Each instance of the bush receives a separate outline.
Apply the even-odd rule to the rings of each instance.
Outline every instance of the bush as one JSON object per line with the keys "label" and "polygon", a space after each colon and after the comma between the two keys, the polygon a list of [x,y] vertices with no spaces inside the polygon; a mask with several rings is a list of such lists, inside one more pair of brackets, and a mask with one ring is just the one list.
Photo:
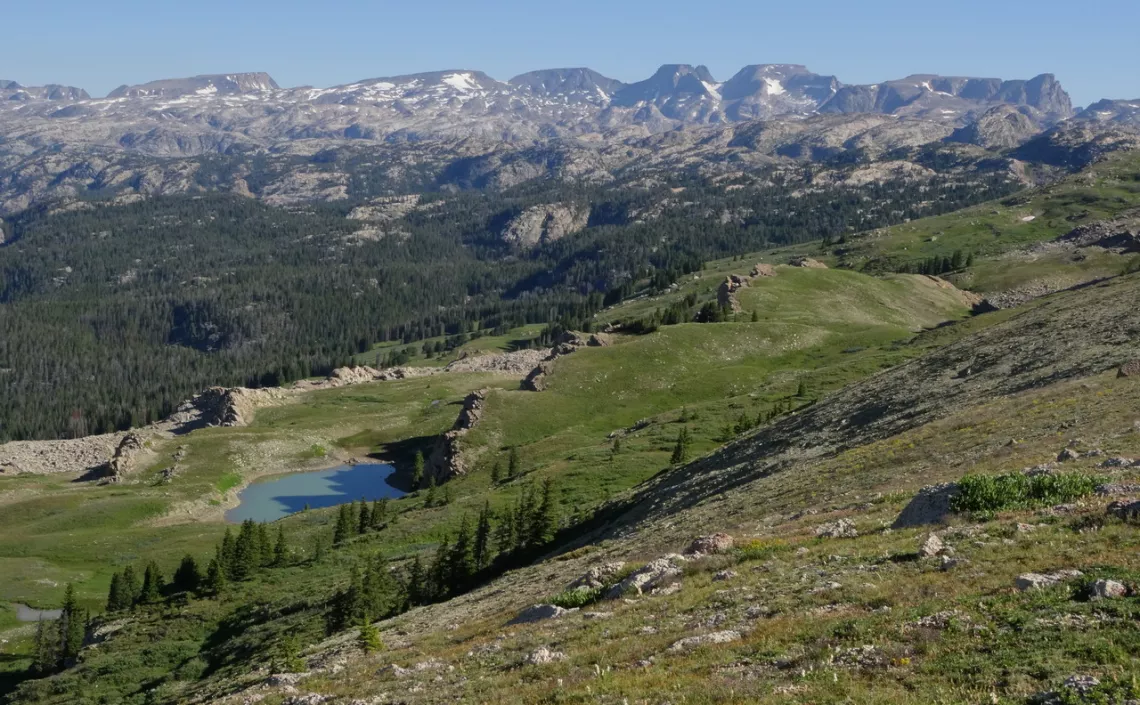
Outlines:
{"label": "bush", "polygon": [[959,492],[951,499],[950,508],[956,512],[990,512],[1046,506],[1073,501],[1091,494],[1103,479],[1096,476],[1079,473],[1062,473],[1031,475],[1016,472],[999,475],[966,475],[959,483]]}
{"label": "bush", "polygon": [[581,608],[599,601],[603,596],[605,588],[579,588],[565,591],[551,598],[549,603],[565,609]]}

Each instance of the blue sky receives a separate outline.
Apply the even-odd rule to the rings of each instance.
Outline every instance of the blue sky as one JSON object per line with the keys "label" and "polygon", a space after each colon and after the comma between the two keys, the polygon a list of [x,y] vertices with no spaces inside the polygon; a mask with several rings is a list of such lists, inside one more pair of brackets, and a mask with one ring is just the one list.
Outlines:
{"label": "blue sky", "polygon": [[100,96],[120,84],[193,74],[265,70],[282,84],[327,86],[372,77],[448,68],[480,69],[501,80],[530,69],[584,65],[625,81],[640,80],[662,63],[705,63],[719,81],[750,63],[800,63],[849,83],[875,82],[916,72],[1025,78],[1044,72],[1055,73],[1079,105],[1104,97],[1140,98],[1139,3],[1135,0],[1004,0],[943,2],[882,0],[809,1],[637,0],[530,0],[405,2],[330,0],[199,0],[195,2],[159,0],[0,0],[0,19],[6,28],[0,43],[0,77],[32,85],[54,82],[81,86]]}

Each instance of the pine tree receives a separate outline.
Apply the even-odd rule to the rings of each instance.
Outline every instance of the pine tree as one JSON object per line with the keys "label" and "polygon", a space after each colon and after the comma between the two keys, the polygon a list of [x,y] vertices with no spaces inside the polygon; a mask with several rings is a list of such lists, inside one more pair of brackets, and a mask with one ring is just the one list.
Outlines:
{"label": "pine tree", "polygon": [[392,612],[395,606],[397,587],[391,575],[387,561],[382,554],[376,554],[369,563],[364,579],[364,608],[368,614],[384,618]]}
{"label": "pine tree", "polygon": [[137,602],[140,590],[139,583],[132,565],[128,565],[124,568],[122,580],[122,609],[129,609]]}
{"label": "pine tree", "polygon": [[534,546],[543,546],[553,538],[557,525],[556,509],[553,496],[553,481],[548,476],[544,481],[541,499],[534,511],[529,542]]}
{"label": "pine tree", "polygon": [[74,585],[69,583],[66,588],[59,624],[60,628],[60,641],[59,660],[73,659],[77,657],[84,641],[86,624],[86,618],[79,606],[75,594]]}
{"label": "pine tree", "polygon": [[437,601],[447,598],[451,590],[448,582],[451,552],[450,537],[445,536],[438,546],[429,574],[429,589],[430,599]]}
{"label": "pine tree", "polygon": [[473,546],[467,514],[461,518],[461,524],[454,543],[451,548],[448,570],[448,584],[453,591],[461,592],[466,589],[475,571],[475,566],[472,555]]}
{"label": "pine tree", "polygon": [[178,592],[193,592],[199,589],[202,578],[199,568],[194,558],[190,555],[185,555],[172,578],[174,590]]}
{"label": "pine tree", "polygon": [[424,502],[424,507],[429,508],[435,505],[436,501],[436,484],[434,475],[428,477],[427,490]]}
{"label": "pine tree", "polygon": [[352,567],[348,585],[335,596],[329,620],[330,632],[342,629],[353,623],[363,612],[363,582],[361,573],[358,565],[354,563]]}
{"label": "pine tree", "polygon": [[117,571],[112,576],[107,598],[106,609],[107,612],[115,612],[125,608],[123,601],[123,588],[122,577]]}
{"label": "pine tree", "polygon": [[259,557],[258,562],[258,567],[267,567],[273,564],[274,556],[274,545],[270,537],[267,525],[263,522],[257,524],[257,541]]}
{"label": "pine tree", "polygon": [[688,460],[689,436],[687,427],[684,426],[679,430],[677,439],[670,460],[671,464],[676,465],[684,464]]}
{"label": "pine tree", "polygon": [[254,575],[260,565],[261,557],[259,538],[259,531],[256,524],[253,520],[245,520],[242,525],[235,541],[232,561],[228,577],[235,581],[245,581]]}
{"label": "pine tree", "polygon": [[754,323],[758,323],[759,321],[759,316],[758,311],[754,310],[753,311],[751,315],[751,322]]}
{"label": "pine tree", "polygon": [[510,553],[516,546],[517,541],[514,530],[516,525],[513,508],[508,507],[504,512],[500,522],[495,528],[494,532],[495,536],[495,544],[498,553],[505,554]]}
{"label": "pine tree", "polygon": [[273,565],[277,567],[281,567],[287,564],[289,555],[289,551],[283,525],[279,525],[273,552]]}
{"label": "pine tree", "polygon": [[360,507],[358,513],[357,533],[360,535],[366,534],[372,522],[370,509],[363,498],[360,501]]}
{"label": "pine tree", "polygon": [[299,639],[295,634],[289,633],[282,638],[279,646],[277,659],[273,669],[279,673],[300,673],[306,671],[306,666],[301,656],[301,644]]}
{"label": "pine tree", "polygon": [[340,547],[347,541],[352,531],[351,512],[348,504],[341,504],[339,510],[338,517],[334,532],[333,543],[334,547]]}
{"label": "pine tree", "polygon": [[35,641],[35,652],[33,666],[37,674],[46,675],[53,673],[57,668],[59,660],[58,647],[58,640],[54,624],[49,625],[47,621],[41,618],[38,623]]}
{"label": "pine tree", "polygon": [[145,569],[142,587],[138,599],[138,604],[152,604],[158,602],[161,598],[161,594],[165,586],[163,577],[156,563],[152,562],[148,563]]}
{"label": "pine tree", "polygon": [[806,397],[808,392],[807,387],[806,380],[800,378],[796,396],[802,398]]}
{"label": "pine tree", "polygon": [[419,555],[416,555],[407,573],[405,586],[406,606],[411,607],[426,604],[428,601],[428,592],[426,584],[426,578],[423,566]]}
{"label": "pine tree", "polygon": [[612,444],[611,449],[611,454],[616,455],[620,453],[622,449],[621,441],[620,438],[615,438]]}
{"label": "pine tree", "polygon": [[497,459],[493,465],[491,471],[491,481],[493,485],[498,485],[501,481],[501,464]]}
{"label": "pine tree", "polygon": [[441,502],[441,506],[445,506],[449,505],[452,501],[450,486],[447,482],[443,486],[443,494]]}
{"label": "pine tree", "polygon": [[413,471],[411,483],[412,490],[416,490],[420,489],[423,482],[424,472],[424,458],[422,452],[418,451],[417,452],[414,459]]}
{"label": "pine tree", "polygon": [[215,557],[208,565],[205,581],[205,589],[209,594],[217,596],[224,589],[226,582],[226,574],[219,558]]}
{"label": "pine tree", "polygon": [[235,563],[236,547],[236,541],[229,527],[227,527],[224,534],[220,547],[218,558],[220,564],[225,572],[225,576],[227,580],[231,580],[235,579],[233,572]]}
{"label": "pine tree", "polygon": [[474,566],[477,571],[482,570],[490,564],[491,558],[490,552],[491,548],[490,544],[492,528],[491,526],[492,514],[488,501],[479,515],[473,547],[472,554]]}
{"label": "pine tree", "polygon": [[378,529],[387,521],[388,503],[388,498],[374,500],[370,514],[371,520],[371,525],[373,529]]}
{"label": "pine tree", "polygon": [[373,653],[381,650],[384,648],[379,631],[367,613],[361,618],[359,641],[362,650],[368,653]]}
{"label": "pine tree", "polygon": [[518,477],[521,471],[521,463],[517,447],[512,447],[510,450],[508,460],[508,479],[513,480]]}

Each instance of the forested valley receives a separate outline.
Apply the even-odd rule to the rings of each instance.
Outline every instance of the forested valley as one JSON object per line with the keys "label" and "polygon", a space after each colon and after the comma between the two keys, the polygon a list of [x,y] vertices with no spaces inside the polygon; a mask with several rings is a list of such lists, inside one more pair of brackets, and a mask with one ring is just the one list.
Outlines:
{"label": "forested valley", "polygon": [[[1000,170],[941,176],[923,182],[902,180],[861,184],[811,184],[811,174],[779,179],[774,172],[764,187],[734,188],[687,173],[639,185],[603,186],[542,182],[504,191],[430,192],[383,237],[359,238],[360,223],[346,218],[358,200],[280,208],[235,195],[160,196],[124,205],[95,200],[29,210],[4,221],[0,260],[0,440],[72,437],[127,428],[161,419],[196,392],[213,385],[269,386],[326,373],[383,340],[411,344],[429,337],[504,332],[527,322],[583,329],[604,302],[665,286],[707,260],[772,246],[827,239],[958,208],[1011,193],[1018,185]],[[590,226],[572,235],[527,249],[503,242],[502,227],[529,206],[553,202],[588,205]]]}

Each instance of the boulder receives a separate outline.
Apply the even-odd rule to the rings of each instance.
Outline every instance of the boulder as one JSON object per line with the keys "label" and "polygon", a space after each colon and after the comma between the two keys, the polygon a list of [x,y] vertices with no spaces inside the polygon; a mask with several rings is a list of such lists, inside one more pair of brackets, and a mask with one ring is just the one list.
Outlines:
{"label": "boulder", "polygon": [[617,561],[597,566],[593,566],[582,575],[567,586],[567,590],[585,590],[601,588],[611,583],[613,578],[621,572],[625,566],[625,562]]}
{"label": "boulder", "polygon": [[639,596],[645,592],[662,586],[671,579],[681,575],[682,571],[670,557],[665,557],[654,560],[640,569],[636,570],[612,588],[607,594],[608,599],[617,599],[635,591]]}
{"label": "boulder", "polygon": [[818,269],[828,269],[827,265],[814,259],[803,256],[798,257],[793,257],[788,264],[794,267]]}
{"label": "boulder", "polygon": [[1114,501],[1107,506],[1106,510],[1109,514],[1117,517],[1125,521],[1133,521],[1140,518],[1140,500],[1134,499],[1126,499],[1124,500]]}
{"label": "boulder", "polygon": [[833,522],[826,523],[815,528],[815,536],[823,538],[856,538],[858,534],[853,521],[847,518],[843,518]]}
{"label": "boulder", "polygon": [[757,263],[751,271],[751,277],[774,277],[777,273],[775,267],[769,264],[761,263]]}
{"label": "boulder", "polygon": [[717,572],[712,579],[715,582],[727,581],[738,577],[738,574],[735,570],[727,569]]}
{"label": "boulder", "polygon": [[730,643],[741,639],[741,635],[738,631],[732,630],[726,630],[698,636],[688,637],[679,640],[670,646],[670,651],[683,651],[699,646],[711,644],[721,644]]}
{"label": "boulder", "polygon": [[519,613],[516,617],[509,622],[510,625],[531,623],[559,618],[572,611],[555,605],[549,604],[539,604],[528,608]]}
{"label": "boulder", "polygon": [[523,662],[529,665],[542,665],[566,660],[566,656],[563,652],[554,651],[547,647],[543,646],[530,653],[525,658]]}
{"label": "boulder", "polygon": [[921,545],[919,551],[920,556],[927,557],[933,557],[942,553],[945,549],[945,545],[941,539],[936,534],[931,533]]}
{"label": "boulder", "polygon": [[1112,599],[1124,597],[1128,595],[1128,590],[1126,586],[1118,581],[1106,579],[1097,579],[1093,585],[1091,599]]}
{"label": "boulder", "polygon": [[1130,361],[1122,365],[1118,370],[1117,378],[1123,378],[1140,376],[1140,359]]}
{"label": "boulder", "polygon": [[696,538],[684,551],[684,555],[704,555],[725,553],[731,550],[734,546],[734,538],[730,535],[719,532]]}
{"label": "boulder", "polygon": [[1068,580],[1084,576],[1082,572],[1075,570],[1061,570],[1049,574],[1027,573],[1017,576],[1015,584],[1019,591],[1026,591],[1036,589],[1044,589]]}
{"label": "boulder", "polygon": [[1080,459],[1081,453],[1071,448],[1065,448],[1058,454],[1057,459],[1060,462],[1066,462]]}

